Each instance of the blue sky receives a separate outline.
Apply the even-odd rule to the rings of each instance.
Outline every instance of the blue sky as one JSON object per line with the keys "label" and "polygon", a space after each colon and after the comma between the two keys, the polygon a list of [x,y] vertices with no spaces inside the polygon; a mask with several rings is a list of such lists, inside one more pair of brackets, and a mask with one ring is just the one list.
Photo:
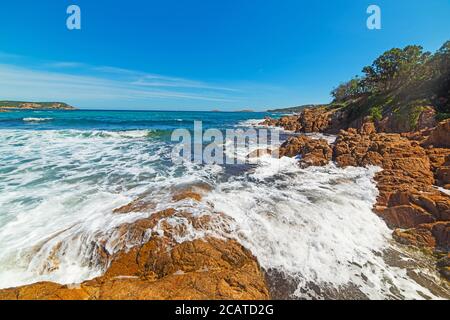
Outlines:
{"label": "blue sky", "polygon": [[[81,108],[184,110],[237,110],[247,108],[258,110],[312,103],[324,103],[330,100],[329,92],[338,84],[357,74],[376,57],[387,49],[413,44],[423,45],[425,49],[434,51],[450,38],[450,0],[400,0],[368,1],[360,0],[312,1],[290,0],[162,0],[158,1],[144,0],[113,1],[109,0],[15,0],[0,3],[0,99],[64,101]],[[371,4],[378,4],[382,11],[382,30],[371,31],[366,28],[366,9]],[[82,15],[82,30],[69,31],[66,27],[66,8],[72,4],[80,5]]]}

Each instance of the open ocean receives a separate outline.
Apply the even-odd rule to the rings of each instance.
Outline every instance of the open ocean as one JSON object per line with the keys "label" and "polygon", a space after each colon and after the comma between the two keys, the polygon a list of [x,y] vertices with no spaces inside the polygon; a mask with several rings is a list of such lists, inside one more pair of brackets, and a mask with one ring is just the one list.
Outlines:
{"label": "open ocean", "polygon": [[[186,224],[187,233],[177,240],[181,242],[206,236],[229,237],[237,240],[252,252],[268,275],[269,285],[285,287],[285,295],[294,298],[423,298],[436,296],[394,261],[411,261],[391,240],[391,232],[380,218],[371,211],[378,193],[372,178],[379,168],[337,168],[333,165],[303,169],[296,165],[296,159],[262,157],[255,165],[240,167],[188,163],[174,164],[171,160],[171,153],[176,143],[170,141],[172,130],[180,128],[192,129],[194,120],[202,120],[204,129],[251,128],[268,113],[93,111],[15,111],[0,114],[0,289],[42,281],[52,281],[60,283],[78,283],[100,275],[108,268],[96,255],[96,244],[103,243],[110,254],[130,244],[115,238],[114,228],[126,222],[132,222],[166,208],[178,208],[195,215],[214,215],[225,214],[229,228],[213,230],[197,230],[186,220],[170,221],[175,224]],[[189,200],[174,201],[171,196],[178,187],[207,184],[211,189],[200,202]],[[125,205],[136,199],[144,199],[155,204],[153,208],[127,214],[113,214],[114,209]],[[438,278],[424,267],[421,276],[430,281]],[[156,235],[161,230],[149,230]]]}

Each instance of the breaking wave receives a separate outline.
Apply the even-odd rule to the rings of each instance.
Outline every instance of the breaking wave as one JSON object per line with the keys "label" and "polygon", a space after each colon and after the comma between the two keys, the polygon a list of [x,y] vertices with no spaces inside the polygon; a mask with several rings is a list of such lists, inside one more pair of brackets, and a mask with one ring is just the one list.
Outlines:
{"label": "breaking wave", "polygon": [[26,122],[45,122],[53,120],[53,118],[45,117],[47,118],[37,118],[30,117],[26,118],[23,118],[23,121]]}

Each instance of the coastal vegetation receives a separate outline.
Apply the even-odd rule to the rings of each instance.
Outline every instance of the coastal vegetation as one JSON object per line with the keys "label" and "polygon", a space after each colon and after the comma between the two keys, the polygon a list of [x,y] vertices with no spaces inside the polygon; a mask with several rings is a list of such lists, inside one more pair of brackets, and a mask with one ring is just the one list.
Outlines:
{"label": "coastal vegetation", "polygon": [[340,84],[332,90],[331,95],[333,99],[331,103],[318,105],[306,105],[281,109],[272,109],[267,112],[299,113],[307,109],[324,109],[339,116],[339,129],[357,126],[367,118],[375,122],[378,128],[383,131],[400,132],[406,132],[415,130],[435,124],[450,117],[450,41],[446,41],[441,48],[434,53],[425,51],[421,46],[411,45],[401,48],[394,48],[385,52],[375,59],[371,65],[362,68],[362,74]]}
{"label": "coastal vegetation", "polygon": [[420,115],[427,107],[433,107],[437,121],[450,118],[450,41],[446,41],[441,48],[434,53],[424,51],[421,46],[411,45],[401,48],[393,48],[383,53],[369,66],[364,67],[362,71],[363,75],[354,78],[337,86],[331,93],[334,99],[329,108],[347,108],[351,114],[350,121],[361,117],[370,116],[374,121],[379,121],[388,116],[395,118],[399,121],[407,122],[410,129],[416,129]]}

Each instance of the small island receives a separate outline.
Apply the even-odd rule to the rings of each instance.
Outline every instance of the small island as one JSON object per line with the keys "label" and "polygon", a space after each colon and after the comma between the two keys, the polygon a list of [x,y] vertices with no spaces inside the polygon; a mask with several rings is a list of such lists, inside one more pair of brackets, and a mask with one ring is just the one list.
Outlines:
{"label": "small island", "polygon": [[35,102],[13,101],[0,101],[0,112],[6,112],[12,110],[77,110],[74,107],[62,102]]}

